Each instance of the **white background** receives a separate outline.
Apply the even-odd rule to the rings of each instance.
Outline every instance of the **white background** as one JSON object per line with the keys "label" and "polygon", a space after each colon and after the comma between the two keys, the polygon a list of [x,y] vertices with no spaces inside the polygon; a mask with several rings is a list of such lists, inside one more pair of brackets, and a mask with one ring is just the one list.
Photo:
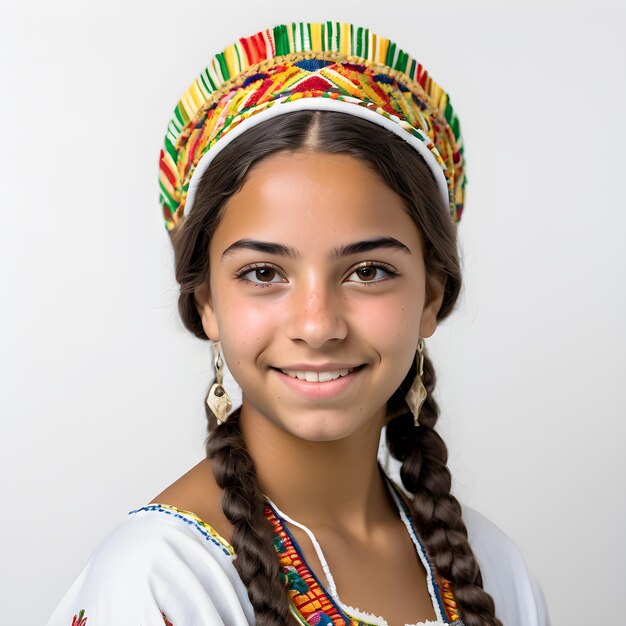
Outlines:
{"label": "white background", "polygon": [[449,96],[461,120],[467,159],[467,203],[459,228],[466,284],[456,312],[428,342],[439,378],[440,430],[448,442],[456,495],[494,521],[518,544],[544,589],[555,625],[589,626],[618,620],[625,582],[624,397],[626,86],[624,66],[626,11],[619,2],[455,1],[390,3],[316,2],[308,11],[287,0],[269,3],[153,2],[3,1],[0,23],[1,101],[2,106],[0,260],[1,276],[0,605],[3,622],[15,626],[42,625],[99,540],[132,509],[141,506],[202,458],[205,427],[203,396],[211,380],[210,345],[187,334],[178,318],[170,245],[158,206],[157,162],[166,126],[178,98],[213,55],[241,36],[287,21],[353,21],[389,38],[421,61]]}

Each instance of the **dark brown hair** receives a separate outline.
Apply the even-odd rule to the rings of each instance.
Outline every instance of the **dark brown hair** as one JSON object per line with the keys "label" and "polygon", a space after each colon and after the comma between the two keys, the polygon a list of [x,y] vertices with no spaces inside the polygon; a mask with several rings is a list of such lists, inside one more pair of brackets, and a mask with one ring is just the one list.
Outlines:
{"label": "dark brown hair", "polygon": [[[178,306],[185,327],[200,339],[207,339],[194,298],[194,291],[209,280],[209,242],[220,220],[225,201],[242,186],[250,169],[264,158],[281,151],[313,150],[324,153],[343,153],[356,157],[378,174],[387,185],[403,198],[408,213],[414,220],[423,237],[425,270],[445,285],[443,302],[437,316],[438,321],[448,317],[461,290],[461,273],[457,249],[456,229],[440,195],[432,173],[419,153],[396,134],[366,120],[339,112],[305,110],[282,114],[248,129],[224,148],[203,172],[191,211],[171,232],[175,256],[175,274],[180,287]],[[416,428],[404,397],[417,373],[415,360],[399,387],[388,401],[386,439],[391,455],[401,462],[400,476],[404,487],[414,495],[412,506],[414,518],[431,560],[440,574],[452,582],[460,614],[466,626],[503,626],[496,617],[493,599],[483,588],[481,572],[470,547],[460,505],[451,492],[451,474],[447,467],[447,447],[435,429],[439,408],[433,396],[436,378],[431,360],[425,352],[423,379],[428,395],[420,413],[420,427]],[[222,509],[233,527],[232,544],[236,553],[235,566],[246,587],[259,626],[282,625],[288,622],[289,612],[286,588],[281,578],[270,525],[263,513],[264,504],[257,480],[254,464],[248,452],[239,424],[239,409],[235,410],[226,422],[219,425],[205,403],[209,425],[206,452],[211,460],[217,483],[223,491]]]}

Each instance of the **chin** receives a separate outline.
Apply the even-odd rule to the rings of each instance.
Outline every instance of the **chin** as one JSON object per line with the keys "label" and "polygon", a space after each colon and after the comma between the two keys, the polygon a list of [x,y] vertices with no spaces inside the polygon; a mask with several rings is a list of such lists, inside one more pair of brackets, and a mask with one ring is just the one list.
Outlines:
{"label": "chin", "polygon": [[351,434],[350,432],[337,432],[337,429],[333,430],[322,428],[313,428],[306,430],[292,430],[290,431],[292,435],[304,441],[315,442],[327,442],[343,440]]}
{"label": "chin", "polygon": [[[368,430],[382,425],[382,421],[377,418],[376,413],[368,415],[363,405],[357,402],[345,402],[346,406],[315,406],[311,403],[308,407],[299,406],[292,404],[260,403],[256,404],[250,396],[244,396],[243,403],[246,408],[245,412],[249,423],[257,425],[252,427],[257,433],[276,431],[287,434],[302,441],[317,442],[328,442],[344,440],[363,430]],[[380,409],[385,412],[385,404]]]}
{"label": "chin", "polygon": [[358,430],[363,424],[353,420],[346,419],[346,415],[332,415],[328,414],[322,415],[314,415],[309,417],[282,421],[279,425],[293,436],[303,440],[314,442],[321,442],[338,441],[347,438]]}

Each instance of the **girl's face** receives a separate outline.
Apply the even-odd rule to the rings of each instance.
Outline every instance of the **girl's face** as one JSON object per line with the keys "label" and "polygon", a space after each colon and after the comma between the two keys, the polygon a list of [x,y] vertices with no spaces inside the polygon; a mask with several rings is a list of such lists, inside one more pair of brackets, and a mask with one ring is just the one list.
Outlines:
{"label": "girl's face", "polygon": [[240,191],[230,198],[209,247],[210,282],[195,293],[205,332],[212,339],[221,341],[225,363],[243,391],[242,415],[268,420],[302,440],[319,441],[341,440],[376,420],[382,427],[387,401],[403,380],[413,361],[419,338],[431,336],[436,329],[436,315],[443,299],[443,286],[425,275],[421,236],[399,197],[361,161],[348,155],[312,152],[282,153],[269,157],[255,166]]}

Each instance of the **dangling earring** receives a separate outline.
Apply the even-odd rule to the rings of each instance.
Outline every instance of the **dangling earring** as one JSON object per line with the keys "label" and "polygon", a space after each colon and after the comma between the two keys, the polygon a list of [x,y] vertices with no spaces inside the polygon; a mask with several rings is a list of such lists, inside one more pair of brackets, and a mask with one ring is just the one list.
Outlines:
{"label": "dangling earring", "polygon": [[214,360],[216,379],[209,392],[206,401],[210,409],[216,417],[218,424],[222,424],[226,421],[228,413],[232,406],[231,400],[223,384],[223,368],[224,362],[221,355],[220,342],[216,340],[213,344]]}
{"label": "dangling earring", "polygon": [[416,359],[418,359],[417,375],[414,380],[412,385],[405,397],[406,402],[414,416],[414,424],[416,428],[419,426],[419,412],[423,403],[427,396],[427,391],[422,381],[424,354],[423,356],[424,340],[420,337],[416,354]]}

